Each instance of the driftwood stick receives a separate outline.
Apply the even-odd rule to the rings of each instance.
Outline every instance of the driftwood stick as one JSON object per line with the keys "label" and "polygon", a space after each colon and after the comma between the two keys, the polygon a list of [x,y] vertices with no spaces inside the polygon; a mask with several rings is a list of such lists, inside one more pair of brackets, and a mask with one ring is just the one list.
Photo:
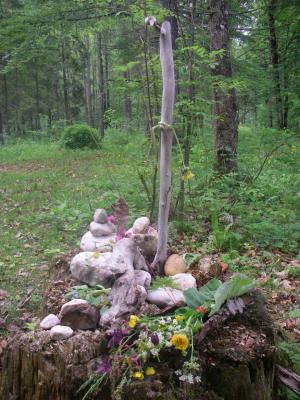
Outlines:
{"label": "driftwood stick", "polygon": [[174,67],[172,45],[171,26],[169,22],[165,21],[162,25],[158,25],[154,17],[147,17],[145,22],[154,27],[160,31],[160,57],[162,73],[163,87],[162,103],[161,116],[161,120],[159,124],[161,131],[160,164],[160,191],[159,204],[158,227],[158,246],[156,255],[152,264],[152,270],[158,268],[160,274],[163,274],[163,267],[167,257],[168,223],[171,195],[171,158],[173,135],[173,127],[172,129],[175,88]]}

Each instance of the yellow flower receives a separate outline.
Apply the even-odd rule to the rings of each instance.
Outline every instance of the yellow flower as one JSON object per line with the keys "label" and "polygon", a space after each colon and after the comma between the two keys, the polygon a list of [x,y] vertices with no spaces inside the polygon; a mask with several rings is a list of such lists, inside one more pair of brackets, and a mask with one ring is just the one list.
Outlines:
{"label": "yellow flower", "polygon": [[139,321],[140,321],[138,317],[134,315],[131,315],[129,319],[129,322],[128,323],[130,328],[134,328]]}
{"label": "yellow flower", "polygon": [[181,175],[181,180],[186,181],[190,180],[196,175],[189,170],[187,170],[187,172],[186,170],[182,176]]}
{"label": "yellow flower", "polygon": [[133,372],[132,375],[132,377],[136,379],[143,380],[144,378],[144,374],[141,372]]}
{"label": "yellow flower", "polygon": [[178,322],[184,320],[185,319],[184,316],[180,315],[176,315],[175,318]]}
{"label": "yellow flower", "polygon": [[145,372],[146,376],[153,376],[156,372],[154,368],[152,367],[147,367]]}
{"label": "yellow flower", "polygon": [[188,348],[189,344],[189,340],[187,336],[184,334],[177,333],[179,334],[174,334],[171,339],[171,342],[174,347],[179,350],[184,351]]}
{"label": "yellow flower", "polygon": [[99,252],[94,252],[93,254],[93,258],[99,258],[101,255],[101,253]]}

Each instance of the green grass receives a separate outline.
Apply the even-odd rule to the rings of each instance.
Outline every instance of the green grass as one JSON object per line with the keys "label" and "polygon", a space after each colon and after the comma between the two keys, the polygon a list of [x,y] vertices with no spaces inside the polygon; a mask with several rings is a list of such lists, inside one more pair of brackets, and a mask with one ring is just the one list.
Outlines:
{"label": "green grass", "polygon": [[[64,150],[56,143],[23,141],[0,148],[0,206],[2,227],[1,232],[0,265],[1,287],[9,292],[10,298],[5,311],[12,320],[17,314],[16,305],[31,286],[35,290],[27,310],[36,310],[40,303],[41,289],[44,278],[40,266],[49,263],[54,256],[78,247],[80,239],[87,228],[96,207],[108,207],[121,196],[125,198],[130,208],[130,220],[147,213],[149,204],[138,174],[142,173],[150,186],[153,163],[144,160],[148,145],[142,134],[133,133],[127,134],[112,129],[107,134],[101,150]],[[186,201],[187,207],[193,217],[171,223],[171,237],[176,245],[176,236],[180,231],[187,247],[197,250],[205,245],[208,251],[215,251],[216,241],[210,236],[209,226],[213,209],[219,221],[218,230],[224,235],[239,235],[238,245],[234,245],[232,240],[225,241],[228,245],[223,251],[239,251],[256,246],[277,248],[296,255],[299,250],[300,230],[299,222],[300,198],[296,193],[300,191],[299,162],[299,140],[293,139],[290,145],[281,147],[271,158],[256,181],[251,184],[251,176],[257,172],[265,153],[283,138],[281,133],[269,130],[259,130],[242,127],[240,131],[239,159],[240,169],[239,175],[222,178],[214,178],[211,172],[212,159],[211,154],[212,143],[210,133],[200,133],[193,141],[191,153],[191,168],[196,176],[190,183]],[[173,197],[176,198],[180,176],[180,154],[174,147],[174,158]],[[232,215],[234,222],[228,227],[227,215]]]}

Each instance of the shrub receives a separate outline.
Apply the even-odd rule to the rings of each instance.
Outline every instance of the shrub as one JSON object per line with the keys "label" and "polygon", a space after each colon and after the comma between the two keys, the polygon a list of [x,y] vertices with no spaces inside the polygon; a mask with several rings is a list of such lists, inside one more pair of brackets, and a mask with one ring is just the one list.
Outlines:
{"label": "shrub", "polygon": [[100,138],[97,130],[84,124],[75,124],[66,128],[65,127],[62,137],[62,142],[63,146],[68,148],[75,149],[83,148],[87,147],[92,148],[96,148],[100,146]]}

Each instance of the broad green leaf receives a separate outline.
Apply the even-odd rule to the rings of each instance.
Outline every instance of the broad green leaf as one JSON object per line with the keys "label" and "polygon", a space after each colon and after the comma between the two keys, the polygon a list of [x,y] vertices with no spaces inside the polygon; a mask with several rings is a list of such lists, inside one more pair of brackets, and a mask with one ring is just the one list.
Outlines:
{"label": "broad green leaf", "polygon": [[209,315],[210,316],[218,312],[221,307],[225,302],[227,300],[231,298],[238,297],[248,292],[255,286],[255,282],[250,278],[243,274],[238,273],[234,275],[231,279],[227,281],[220,286],[218,288],[215,293],[214,297],[215,301],[215,305],[213,306]]}
{"label": "broad green leaf", "polygon": [[215,279],[212,279],[205,285],[198,290],[194,288],[192,288],[188,289],[183,292],[186,304],[190,307],[192,308],[196,308],[203,304],[204,302],[209,301],[213,301],[214,299],[214,295],[216,291],[221,284],[221,283],[218,279],[214,278]]}

